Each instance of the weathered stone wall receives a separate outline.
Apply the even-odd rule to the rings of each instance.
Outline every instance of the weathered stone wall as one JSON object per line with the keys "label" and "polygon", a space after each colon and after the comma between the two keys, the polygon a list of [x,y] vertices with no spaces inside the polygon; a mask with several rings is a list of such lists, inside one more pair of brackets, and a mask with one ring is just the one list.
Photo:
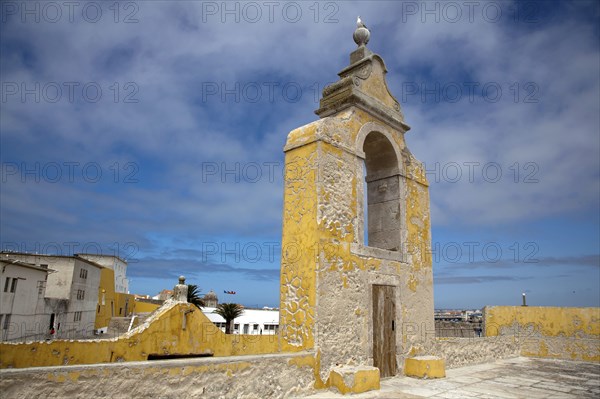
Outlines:
{"label": "weathered stone wall", "polygon": [[521,352],[523,356],[592,361],[600,362],[600,308],[535,307],[512,306],[493,306],[484,308],[484,333],[486,337],[503,336],[512,337],[519,342]]}
{"label": "weathered stone wall", "polygon": [[281,398],[289,396],[306,396],[313,391],[315,356],[308,353],[282,355],[241,356],[224,358],[183,359],[80,366],[50,367],[6,370],[0,370],[0,390],[4,399],[39,397],[50,398],[65,398],[69,397],[92,398],[227,398]]}
{"label": "weathered stone wall", "polygon": [[465,322],[439,321],[435,320],[436,338],[473,338],[482,336],[482,322]]}
{"label": "weathered stone wall", "polygon": [[411,357],[427,354],[444,358],[447,368],[453,368],[476,364],[492,362],[499,359],[518,357],[520,354],[520,346],[517,340],[512,337],[504,337],[459,338],[438,338],[413,347]]}

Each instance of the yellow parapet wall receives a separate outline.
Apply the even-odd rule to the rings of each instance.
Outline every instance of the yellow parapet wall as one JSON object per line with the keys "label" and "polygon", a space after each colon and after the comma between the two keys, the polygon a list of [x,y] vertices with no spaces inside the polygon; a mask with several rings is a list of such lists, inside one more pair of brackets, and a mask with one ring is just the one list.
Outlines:
{"label": "yellow parapet wall", "polygon": [[12,343],[0,343],[0,368],[16,368],[137,361],[147,360],[150,355],[198,355],[203,354],[217,356],[249,355],[275,353],[279,352],[279,337],[275,335],[226,335],[217,327],[195,306],[187,303],[168,303],[161,308],[142,325],[117,338],[101,340],[58,340],[42,342]]}
{"label": "yellow parapet wall", "polygon": [[150,313],[158,309],[161,306],[158,304],[136,300],[134,303],[134,313]]}
{"label": "yellow parapet wall", "polygon": [[164,360],[159,362],[137,362],[102,364],[81,366],[66,366],[39,368],[0,370],[0,389],[2,398],[28,398],[32,397],[53,398],[83,397],[96,398],[128,397],[137,398],[173,398],[177,397],[211,399],[247,397],[260,398],[291,397],[303,397],[311,395],[315,357],[313,353],[296,353],[266,355]]}
{"label": "yellow parapet wall", "polygon": [[513,335],[520,343],[521,349],[521,355],[526,356],[591,361],[600,361],[600,308],[539,307],[521,306],[491,306],[484,309],[485,329],[485,335],[489,337]]}

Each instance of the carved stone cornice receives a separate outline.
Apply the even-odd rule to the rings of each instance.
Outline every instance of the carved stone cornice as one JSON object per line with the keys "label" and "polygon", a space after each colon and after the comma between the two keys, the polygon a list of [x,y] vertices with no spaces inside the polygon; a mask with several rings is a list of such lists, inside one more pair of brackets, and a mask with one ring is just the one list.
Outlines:
{"label": "carved stone cornice", "polygon": [[340,79],[332,84],[326,86],[323,90],[319,108],[314,112],[322,118],[330,116],[353,106],[361,109],[403,133],[409,130],[409,126],[405,123],[399,102],[390,92],[385,77],[387,69],[383,60],[380,56],[371,52],[363,43],[350,55],[350,65],[338,73]]}

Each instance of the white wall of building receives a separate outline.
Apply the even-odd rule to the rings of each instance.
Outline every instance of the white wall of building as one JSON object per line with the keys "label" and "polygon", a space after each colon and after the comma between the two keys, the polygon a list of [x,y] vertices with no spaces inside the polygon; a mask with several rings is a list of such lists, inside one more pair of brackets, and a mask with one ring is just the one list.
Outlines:
{"label": "white wall of building", "polygon": [[48,275],[44,295],[45,313],[50,315],[54,314],[54,326],[56,331],[55,338],[62,339],[74,339],[93,335],[98,299],[98,291],[102,266],[86,259],[68,256],[42,255],[10,252],[12,253],[2,253],[1,259],[9,258],[36,265],[53,269]]}
{"label": "white wall of building", "polygon": [[[279,324],[279,310],[244,309],[244,313],[239,317],[234,320],[234,334],[265,335],[273,335],[277,333]],[[225,320],[220,316],[214,312],[215,308],[209,307],[204,307],[202,310],[204,314],[224,332],[225,330]]]}
{"label": "white wall of building", "polygon": [[18,262],[0,260],[1,275],[0,280],[0,341],[7,341],[27,339],[28,340],[41,340],[49,337],[49,330],[50,316],[46,311],[44,300],[44,288],[48,270],[43,268]]}
{"label": "white wall of building", "polygon": [[126,261],[118,257],[110,255],[81,254],[80,254],[76,254],[77,257],[81,257],[113,270],[115,279],[115,292],[122,293],[129,293],[128,285],[129,281],[126,276],[127,268],[128,265]]}
{"label": "white wall of building", "polygon": [[100,283],[101,267],[93,264],[85,260],[73,258],[73,274],[69,304],[66,316],[65,325],[61,327],[60,334],[56,337],[72,338],[84,336],[89,336],[93,334],[98,301],[98,292]]}

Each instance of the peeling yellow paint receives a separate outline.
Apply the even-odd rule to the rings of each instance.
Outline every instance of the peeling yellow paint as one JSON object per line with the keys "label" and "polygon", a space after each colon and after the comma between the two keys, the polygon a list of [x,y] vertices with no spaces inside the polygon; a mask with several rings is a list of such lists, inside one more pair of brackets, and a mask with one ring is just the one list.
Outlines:
{"label": "peeling yellow paint", "polygon": [[360,393],[372,390],[376,390],[380,389],[380,376],[379,371],[376,367],[371,369],[354,371],[352,378],[344,378],[335,368],[330,374],[327,385],[330,387],[335,387],[343,394],[351,394]]}
{"label": "peeling yellow paint", "polygon": [[514,334],[515,338],[521,341],[521,354],[525,356],[568,359],[590,361],[600,361],[600,308],[590,308],[499,306],[485,307],[485,336],[494,336]]}
{"label": "peeling yellow paint", "polygon": [[288,362],[289,365],[293,365],[297,367],[307,367],[314,368],[316,361],[315,356],[311,355],[308,355],[304,356],[298,356],[290,359]]}
{"label": "peeling yellow paint", "polygon": [[[283,224],[282,247],[280,326],[282,351],[298,351],[312,348],[314,344],[314,308],[316,301],[316,273],[315,262],[320,253],[316,222],[317,215],[316,170],[316,155],[318,148],[316,142],[293,150],[286,155]],[[308,135],[316,133],[315,124],[304,129],[297,129],[289,135],[288,141],[293,138],[304,141],[308,140]]]}
{"label": "peeling yellow paint", "polygon": [[323,381],[320,374],[321,362],[321,351],[317,350],[315,355],[314,358],[314,367],[313,371],[315,380],[314,387],[316,389],[324,389],[330,387],[327,383]]}
{"label": "peeling yellow paint", "polygon": [[407,284],[409,289],[413,292],[416,292],[417,290],[418,282],[414,275],[412,274],[411,274]]}
{"label": "peeling yellow paint", "polygon": [[445,377],[445,360],[440,358],[431,356],[423,356],[421,357],[408,358],[405,360],[404,371],[405,375],[420,378],[441,378]]}
{"label": "peeling yellow paint", "polygon": [[531,325],[543,335],[551,337],[562,336],[575,336],[581,333],[600,337],[600,308],[572,308],[564,307],[498,306],[486,307],[486,335],[491,336],[499,335],[498,332],[503,328],[511,326],[516,323],[523,329],[526,325]]}

